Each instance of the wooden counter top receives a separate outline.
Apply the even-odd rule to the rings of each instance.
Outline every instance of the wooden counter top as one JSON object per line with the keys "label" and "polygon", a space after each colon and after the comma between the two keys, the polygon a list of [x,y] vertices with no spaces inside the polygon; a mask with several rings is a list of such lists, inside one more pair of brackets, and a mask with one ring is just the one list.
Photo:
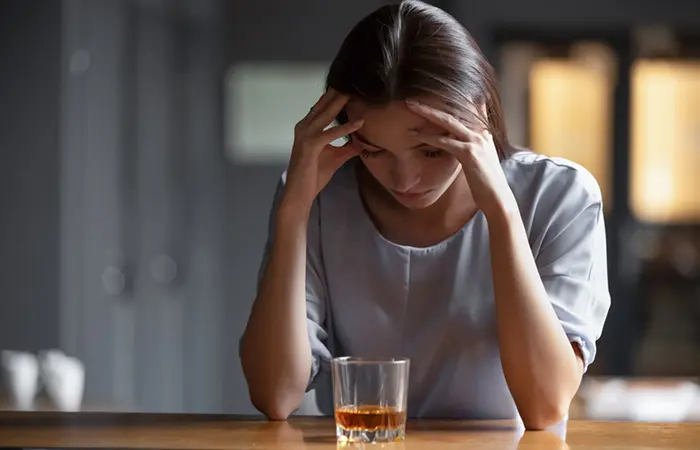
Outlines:
{"label": "wooden counter top", "polygon": [[[40,413],[0,412],[0,448],[35,447],[85,448],[236,449],[329,449],[337,447],[332,419],[296,418],[287,422],[267,422],[253,417],[209,415],[185,415],[117,413]],[[595,422],[574,420],[552,432],[526,432],[509,422],[410,421],[405,442],[373,446],[368,448],[419,450],[424,449],[569,449],[686,449],[700,449],[700,423],[670,423],[666,424]],[[565,433],[566,443],[554,433]]]}

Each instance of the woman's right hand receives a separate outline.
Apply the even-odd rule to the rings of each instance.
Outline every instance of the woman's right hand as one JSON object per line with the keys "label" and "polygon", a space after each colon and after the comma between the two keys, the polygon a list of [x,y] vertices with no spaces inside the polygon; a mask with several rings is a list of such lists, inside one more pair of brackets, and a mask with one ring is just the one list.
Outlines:
{"label": "woman's right hand", "polygon": [[349,97],[330,88],[310,110],[308,114],[295,126],[295,137],[289,165],[283,201],[292,203],[296,208],[301,207],[309,210],[315,198],[331,179],[333,175],[344,163],[357,154],[357,150],[349,142],[342,146],[336,147],[330,143],[357,130],[363,126],[363,120],[356,121],[326,129],[349,101]]}

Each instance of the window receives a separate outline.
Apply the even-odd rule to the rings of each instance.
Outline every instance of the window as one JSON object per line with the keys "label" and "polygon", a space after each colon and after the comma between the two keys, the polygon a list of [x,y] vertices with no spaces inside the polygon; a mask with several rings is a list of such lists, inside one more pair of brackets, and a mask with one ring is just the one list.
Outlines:
{"label": "window", "polygon": [[308,113],[309,108],[318,100],[324,89],[327,65],[310,63],[281,63],[250,63],[236,64],[230,69],[225,81],[225,142],[227,155],[237,164],[287,164],[293,142],[295,124]]}
{"label": "window", "polygon": [[579,41],[566,44],[550,45],[534,42],[509,42],[501,48],[500,74],[504,112],[511,142],[515,145],[527,146],[536,152],[552,157],[562,157],[579,164],[588,169],[600,184],[606,211],[611,210],[612,196],[612,184],[613,94],[617,65],[615,55],[607,45],[593,41]]}
{"label": "window", "polygon": [[635,63],[632,72],[631,210],[640,221],[656,223],[688,223],[700,221],[700,61],[640,60]]}
{"label": "window", "polygon": [[612,124],[612,103],[611,84],[604,70],[595,65],[563,59],[543,59],[533,65],[530,72],[530,143],[535,151],[553,157],[562,157],[575,162],[588,169],[598,182],[604,195],[604,205],[610,200],[610,183]]}

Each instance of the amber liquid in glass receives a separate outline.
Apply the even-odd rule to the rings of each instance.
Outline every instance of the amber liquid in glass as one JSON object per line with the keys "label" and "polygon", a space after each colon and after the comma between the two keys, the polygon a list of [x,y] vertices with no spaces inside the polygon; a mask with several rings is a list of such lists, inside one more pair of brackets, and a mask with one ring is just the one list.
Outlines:
{"label": "amber liquid in glass", "polygon": [[359,406],[344,407],[336,410],[335,417],[338,424],[344,428],[350,430],[368,430],[373,431],[381,429],[394,429],[403,425],[406,420],[406,413],[397,409],[392,407],[373,405],[363,405]]}
{"label": "amber liquid in glass", "polygon": [[358,433],[364,435],[368,432],[384,441],[402,440],[404,438],[406,418],[406,412],[397,410],[397,408],[393,407],[374,405],[362,405],[360,406],[349,406],[336,409],[335,414],[336,424],[339,429],[340,434],[348,437],[350,441],[366,439],[353,439],[359,437]]}

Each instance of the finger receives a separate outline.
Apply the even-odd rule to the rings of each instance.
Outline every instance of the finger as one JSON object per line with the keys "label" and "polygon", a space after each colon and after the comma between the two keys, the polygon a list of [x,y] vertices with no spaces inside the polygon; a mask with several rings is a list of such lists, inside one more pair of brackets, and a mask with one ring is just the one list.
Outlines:
{"label": "finger", "polygon": [[468,128],[460,121],[452,115],[434,108],[430,106],[412,99],[408,99],[406,103],[410,110],[444,129],[459,138],[469,141],[473,140],[479,135]]}
{"label": "finger", "polygon": [[323,110],[329,102],[333,100],[338,94],[336,90],[329,88],[317,101],[310,109],[307,114],[299,123],[308,123],[317,115],[319,111]]}
{"label": "finger", "polygon": [[309,113],[310,112],[312,116],[323,110],[327,105],[331,101],[339,95],[341,94],[333,88],[329,88],[310,109]]}
{"label": "finger", "polygon": [[331,166],[333,170],[337,170],[339,168],[346,162],[359,154],[358,150],[349,143],[339,147],[335,147],[331,145],[327,145],[321,155],[322,158],[326,158],[327,163]]}
{"label": "finger", "polygon": [[488,112],[486,103],[482,103],[479,108],[483,117],[486,118],[488,118]]}
{"label": "finger", "polygon": [[360,119],[346,124],[332,127],[324,131],[320,134],[319,139],[325,144],[335,141],[335,140],[348,135],[356,131],[362,127],[364,123],[364,119]]}
{"label": "finger", "polygon": [[430,134],[417,131],[412,131],[408,134],[421,142],[431,146],[448,152],[456,156],[457,156],[469,149],[470,143],[455,138],[451,136]]}
{"label": "finger", "polygon": [[311,121],[309,127],[310,130],[321,131],[331,124],[336,117],[347,103],[350,97],[349,95],[338,93],[321,109],[320,108]]}

